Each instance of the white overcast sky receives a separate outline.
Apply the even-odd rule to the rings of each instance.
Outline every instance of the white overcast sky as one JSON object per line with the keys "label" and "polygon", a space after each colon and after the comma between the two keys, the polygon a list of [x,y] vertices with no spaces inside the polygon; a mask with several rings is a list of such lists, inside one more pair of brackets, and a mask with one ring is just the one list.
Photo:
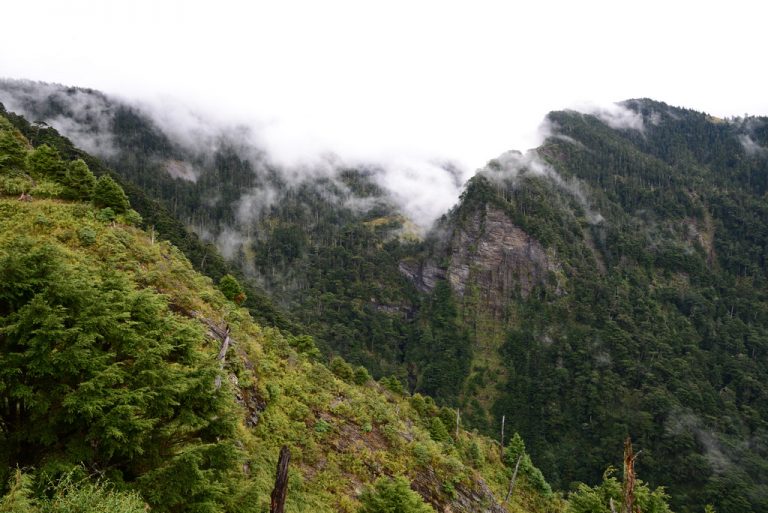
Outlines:
{"label": "white overcast sky", "polygon": [[188,103],[228,121],[259,121],[264,141],[283,156],[331,149],[345,155],[374,158],[396,155],[451,159],[473,170],[507,149],[525,149],[536,144],[536,129],[546,112],[587,103],[604,104],[636,97],[648,97],[718,115],[768,114],[767,2],[752,1],[556,1],[337,1],[169,1],[157,0],[93,1],[39,0],[3,2],[0,36],[0,76],[39,80],[94,88],[127,97]]}

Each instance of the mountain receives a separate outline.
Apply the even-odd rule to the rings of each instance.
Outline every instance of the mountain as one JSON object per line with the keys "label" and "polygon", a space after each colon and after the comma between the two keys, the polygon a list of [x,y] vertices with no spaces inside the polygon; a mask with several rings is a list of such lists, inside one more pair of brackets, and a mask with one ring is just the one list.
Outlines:
{"label": "mountain", "polygon": [[[566,503],[550,489],[517,436],[503,458],[496,441],[459,428],[456,410],[438,406],[430,397],[407,394],[397,380],[373,381],[367,371],[337,358],[324,366],[311,336],[291,333],[255,320],[240,304],[244,299],[236,279],[227,274],[216,287],[211,279],[197,272],[179,249],[155,233],[141,230],[142,220],[119,185],[107,173],[96,177],[84,160],[63,158],[51,145],[31,143],[15,125],[33,129],[23,118],[0,116],[0,459],[0,511],[27,513],[78,511],[243,512],[268,511],[278,455],[283,445],[290,450],[286,511],[389,511],[394,503],[403,511],[563,511]],[[514,465],[517,478],[511,500],[507,492]],[[62,137],[47,128],[47,142]]]}
{"label": "mountain", "polygon": [[290,170],[274,164],[238,130],[208,131],[191,145],[182,127],[170,126],[155,113],[89,90],[5,80],[0,86],[0,100],[36,119],[45,120],[96,151],[127,185],[133,183],[189,228],[216,244],[249,284],[263,289],[299,330],[313,334],[328,362],[335,354],[367,367],[376,378],[393,374],[410,393],[431,394],[439,405],[458,407],[466,424],[495,436],[504,417],[507,429],[520,432],[536,464],[556,490],[572,489],[576,481],[598,484],[608,463],[620,464],[620,442],[629,433],[643,451],[637,467],[653,485],[667,485],[676,511],[700,511],[709,503],[721,512],[762,511],[768,508],[766,402],[768,331],[765,254],[768,243],[768,119],[751,117],[726,120],[648,100],[630,100],[611,111],[549,113],[546,123],[549,135],[540,147],[527,153],[509,152],[489,162],[466,186],[458,204],[421,237],[377,179],[377,166],[349,169],[326,162],[316,169]]}

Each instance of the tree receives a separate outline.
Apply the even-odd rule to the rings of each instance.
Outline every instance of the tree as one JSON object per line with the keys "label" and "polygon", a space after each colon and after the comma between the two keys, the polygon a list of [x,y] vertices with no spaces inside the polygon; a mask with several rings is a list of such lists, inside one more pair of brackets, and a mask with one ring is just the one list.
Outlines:
{"label": "tree", "polygon": [[81,158],[68,163],[65,184],[67,188],[65,192],[66,196],[70,199],[74,199],[87,200],[91,199],[96,183],[96,178],[86,164]]}
{"label": "tree", "polygon": [[23,169],[25,166],[25,161],[27,152],[25,143],[22,136],[14,130],[10,129],[3,129],[3,125],[0,124],[0,171],[18,169]]}
{"label": "tree", "polygon": [[[604,474],[602,482],[592,488],[582,483],[578,485],[577,490],[569,495],[566,513],[612,513],[612,511],[618,511],[622,504],[622,485],[613,475],[616,469],[608,468]],[[651,489],[638,479],[635,483],[635,506],[644,513],[671,513],[667,502],[668,497],[662,488]]]}
{"label": "tree", "polygon": [[0,456],[0,477],[12,467],[42,466],[40,470],[56,473],[82,462],[91,468],[104,469],[117,481],[135,479],[143,496],[159,511],[178,511],[182,503],[191,510],[216,502],[222,492],[221,482],[234,462],[235,450],[231,441],[236,424],[231,398],[214,390],[213,384],[219,367],[201,351],[204,337],[201,325],[170,312],[166,299],[149,289],[135,290],[126,277],[110,268],[97,269],[69,261],[65,253],[50,245],[37,245],[22,236],[0,250],[0,384]]}
{"label": "tree", "polygon": [[409,482],[406,478],[400,476],[393,478],[383,477],[377,480],[372,487],[366,488],[361,497],[362,506],[358,513],[434,513],[432,506],[426,503],[419,494],[411,490]]}
{"label": "tree", "polygon": [[94,204],[98,207],[104,208],[108,207],[113,209],[117,213],[121,214],[127,211],[130,207],[129,201],[124,191],[120,185],[107,175],[102,175],[96,182],[93,192],[92,199]]}
{"label": "tree", "polygon": [[31,173],[41,177],[49,177],[61,183],[65,181],[67,170],[67,166],[61,159],[57,150],[47,145],[43,144],[35,149],[27,155],[27,167]]}
{"label": "tree", "polygon": [[237,279],[230,274],[226,274],[220,279],[218,287],[225,297],[239,305],[245,301],[246,297],[243,288]]}
{"label": "tree", "polygon": [[338,378],[346,382],[351,383],[354,378],[354,371],[350,364],[346,362],[343,358],[337,356],[332,359],[330,363],[329,368]]}

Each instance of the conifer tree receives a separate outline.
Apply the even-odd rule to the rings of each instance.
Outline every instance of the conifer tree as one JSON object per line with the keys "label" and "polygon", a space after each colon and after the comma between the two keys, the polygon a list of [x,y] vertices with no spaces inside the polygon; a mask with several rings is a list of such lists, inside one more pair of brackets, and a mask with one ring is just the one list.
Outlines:
{"label": "conifer tree", "polygon": [[41,177],[49,177],[61,183],[65,182],[67,170],[67,166],[61,159],[57,150],[47,145],[43,144],[29,153],[27,157],[27,167],[32,174]]}
{"label": "conifer tree", "polygon": [[102,208],[110,207],[117,213],[125,213],[130,207],[130,203],[122,187],[110,177],[106,175],[102,175],[96,182],[93,192],[92,200],[95,205]]}
{"label": "conifer tree", "polygon": [[86,163],[82,159],[78,159],[70,162],[69,161],[65,185],[67,186],[66,195],[71,199],[75,199],[90,200],[96,183],[96,179]]}

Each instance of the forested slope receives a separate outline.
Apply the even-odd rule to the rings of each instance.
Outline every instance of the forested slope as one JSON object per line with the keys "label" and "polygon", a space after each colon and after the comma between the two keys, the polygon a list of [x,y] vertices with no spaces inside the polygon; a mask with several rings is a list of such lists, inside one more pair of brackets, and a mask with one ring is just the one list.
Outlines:
{"label": "forested slope", "polygon": [[[47,144],[34,147],[5,117],[0,117],[0,454],[0,512],[122,511],[259,512],[268,510],[278,451],[283,444],[292,450],[286,511],[383,511],[394,503],[409,504],[407,511],[560,511],[565,507],[533,465],[519,438],[503,461],[497,443],[454,426],[455,411],[437,406],[430,398],[406,394],[396,381],[373,382],[367,371],[335,358],[329,368],[318,361],[313,339],[261,325],[235,303],[243,298],[232,294],[231,277],[220,292],[209,278],[197,273],[177,247],[136,227],[142,221],[119,185],[106,175],[96,178],[82,159],[66,160]],[[501,505],[517,457],[523,461],[511,501]]]}
{"label": "forested slope", "polygon": [[422,239],[414,238],[408,222],[372,178],[375,169],[310,170],[303,180],[272,164],[264,153],[247,145],[238,133],[221,134],[216,143],[192,153],[171,130],[160,128],[147,113],[92,91],[5,83],[2,90],[39,119],[77,121],[75,134],[106,136],[111,150],[102,155],[127,183],[137,183],[187,225],[217,244],[227,257],[315,336],[327,362],[336,354],[369,368],[375,377],[394,375],[409,392],[431,394],[438,404],[459,407],[466,424],[495,436],[504,415],[509,429],[521,432],[537,465],[556,489],[568,490],[574,481],[599,482],[607,464],[621,463],[621,441],[629,433],[643,450],[638,469],[651,483],[667,485],[677,511],[699,511],[713,503],[719,512],[760,511],[766,509],[768,334],[765,255],[768,242],[768,124],[764,118],[721,119],[647,100],[625,101],[617,118],[604,113],[552,112],[547,119],[549,135],[540,148],[525,154],[510,152],[490,162],[468,184],[460,202]]}

